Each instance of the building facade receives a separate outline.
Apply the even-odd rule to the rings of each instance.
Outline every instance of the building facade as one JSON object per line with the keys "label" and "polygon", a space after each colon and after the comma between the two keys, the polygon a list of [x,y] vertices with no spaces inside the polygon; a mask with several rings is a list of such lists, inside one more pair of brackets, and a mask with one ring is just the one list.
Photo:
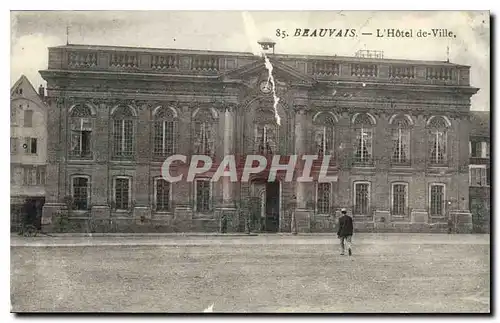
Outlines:
{"label": "building facade", "polygon": [[[273,107],[274,101],[263,58],[247,53],[73,45],[49,48],[48,69],[40,72],[46,81],[49,100],[47,190],[42,222],[48,227],[54,227],[58,214],[67,208],[74,230],[107,231],[217,231],[224,227],[227,231],[260,230],[272,232],[290,232],[294,227],[300,232],[332,232],[339,209],[344,207],[352,214],[358,231],[446,231],[448,218],[453,217],[465,233],[473,230],[469,207],[469,158],[468,154],[470,97],[478,91],[469,84],[469,67],[445,62],[414,61],[373,58],[268,54],[273,70],[279,102],[277,106],[280,122],[275,121]],[[329,183],[286,181],[280,177],[272,183],[257,175],[249,182],[210,181],[210,172],[197,177],[194,182],[168,183],[161,178],[161,164],[171,154],[205,154],[219,161],[226,155],[262,154],[266,156],[315,154],[332,156],[327,170],[332,179]],[[319,166],[315,165],[312,172],[316,177]],[[181,165],[177,164],[170,168],[175,172]]]}
{"label": "building facade", "polygon": [[44,88],[40,87],[38,93],[23,74],[11,89],[11,124],[10,128],[11,176],[11,230],[17,230],[25,212],[27,203],[32,203],[39,214],[37,219],[41,218],[45,195],[45,188],[47,153],[46,149],[47,143],[47,107],[44,102]]}
{"label": "building facade", "polygon": [[474,232],[485,233],[490,231],[491,200],[490,193],[490,170],[491,166],[490,157],[490,112],[476,111],[471,111],[470,150],[470,174],[469,181],[470,185],[469,192],[469,206],[473,219],[473,224]]}

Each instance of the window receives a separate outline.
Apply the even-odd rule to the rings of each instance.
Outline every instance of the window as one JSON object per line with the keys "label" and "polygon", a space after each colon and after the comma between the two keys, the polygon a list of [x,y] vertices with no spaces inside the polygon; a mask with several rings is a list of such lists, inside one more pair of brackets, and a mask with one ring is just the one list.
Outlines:
{"label": "window", "polygon": [[370,184],[365,182],[359,183],[354,183],[354,202],[355,200],[354,206],[353,215],[369,215],[370,197]]}
{"label": "window", "polygon": [[408,164],[410,161],[410,124],[408,120],[404,117],[397,117],[392,123],[392,153],[391,160],[393,164]]}
{"label": "window", "polygon": [[18,141],[17,138],[13,137],[11,137],[10,140],[10,148],[11,154],[16,154],[17,152]]}
{"label": "window", "polygon": [[489,144],[488,142],[480,141],[471,141],[470,144],[470,154],[472,158],[489,158]]}
{"label": "window", "polygon": [[25,142],[23,146],[26,154],[37,154],[37,138],[32,138],[26,137],[25,140]]}
{"label": "window", "polygon": [[155,208],[157,212],[166,212],[171,210],[170,199],[171,201],[171,193],[170,195],[171,186],[169,182],[162,178],[155,178]]}
{"label": "window", "polygon": [[433,216],[444,216],[445,214],[444,206],[445,204],[445,188],[444,184],[431,184],[430,189],[430,215]]}
{"label": "window", "polygon": [[470,174],[470,186],[488,186],[489,184],[489,177],[486,165],[471,165],[469,166]]}
{"label": "window", "polygon": [[331,205],[330,201],[331,193],[331,183],[317,183],[317,213],[320,214],[329,214],[330,212],[330,205]]}
{"label": "window", "polygon": [[271,155],[277,152],[277,139],[276,141],[277,128],[275,125],[269,124],[257,124],[255,127],[256,135],[257,153],[265,155],[267,154]]}
{"label": "window", "polygon": [[429,150],[429,161],[431,165],[444,165],[447,161],[447,130],[448,124],[443,117],[431,117],[428,123],[429,131],[429,138],[428,142]]}
{"label": "window", "polygon": [[195,185],[195,193],[196,211],[201,213],[205,212],[209,212],[211,208],[211,182],[207,179],[208,180],[202,179],[204,180],[196,180]]}
{"label": "window", "polygon": [[24,113],[24,127],[32,127],[33,125],[33,110],[25,110]]}
{"label": "window", "polygon": [[10,114],[11,112],[10,119],[11,125],[17,125],[17,108],[15,106],[11,106]]}
{"label": "window", "polygon": [[119,177],[115,179],[115,206],[116,210],[128,210],[130,207],[130,178],[124,177]]}
{"label": "window", "polygon": [[70,119],[71,126],[70,153],[70,158],[87,159],[91,159],[92,157],[91,149],[92,127],[92,123],[91,112],[89,108],[81,105],[74,107],[71,112]]}
{"label": "window", "polygon": [[175,116],[174,112],[169,108],[160,107],[156,112],[154,116],[155,119],[154,124],[154,157],[166,157],[171,155],[175,153],[176,135],[177,130]]}
{"label": "window", "polygon": [[118,107],[113,113],[113,157],[116,159],[132,159],[134,155],[134,114],[132,108],[128,107]]}
{"label": "window", "polygon": [[355,164],[362,166],[372,166],[373,164],[372,146],[373,136],[373,123],[370,117],[366,114],[355,115],[354,121],[355,137],[356,140],[354,150],[354,160]]}
{"label": "window", "polygon": [[202,155],[212,155],[215,153],[215,149],[216,129],[215,125],[216,121],[210,109],[200,109],[195,113],[194,118],[194,143],[195,153]]}
{"label": "window", "polygon": [[322,112],[313,119],[314,129],[314,140],[316,147],[315,152],[319,156],[330,155],[334,155],[334,125],[335,121],[332,115],[328,113]]}
{"label": "window", "polygon": [[89,205],[88,206],[89,196],[89,177],[77,176],[72,178],[72,185],[73,207],[76,210],[87,210]]}
{"label": "window", "polygon": [[32,165],[34,166],[24,166],[23,169],[23,184],[28,186],[45,185],[46,174],[45,171],[45,166],[36,166]]}
{"label": "window", "polygon": [[408,183],[394,183],[392,186],[392,209],[391,214],[395,216],[403,216],[407,215],[408,192]]}

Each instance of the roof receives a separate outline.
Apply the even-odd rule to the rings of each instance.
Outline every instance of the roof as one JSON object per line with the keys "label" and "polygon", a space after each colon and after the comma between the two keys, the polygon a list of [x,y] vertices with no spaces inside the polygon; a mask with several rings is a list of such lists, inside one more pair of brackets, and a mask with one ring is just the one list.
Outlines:
{"label": "roof", "polygon": [[471,128],[470,135],[473,136],[490,136],[490,111],[470,111],[470,124]]}
{"label": "roof", "polygon": [[23,73],[21,76],[14,84],[11,88],[10,92],[11,96],[12,97],[15,92],[16,89],[24,82],[26,82],[31,88],[35,93],[39,93],[38,92],[34,87],[33,85],[29,80]]}
{"label": "roof", "polygon": [[[70,44],[48,48],[57,48],[81,50],[112,51],[137,51],[149,53],[165,53],[186,54],[197,55],[195,54],[206,55],[230,56],[249,57],[256,57],[253,53],[247,52],[225,51],[220,51],[172,48],[155,48],[141,47],[119,46],[100,45],[78,44]],[[385,58],[381,59],[367,58],[360,58],[352,56],[322,55],[279,54],[273,54],[274,58],[291,59],[298,59],[331,60],[333,59],[338,60],[361,61],[366,62],[389,62],[395,64],[412,64],[433,65],[456,67],[470,67],[445,61],[405,60],[407,59],[389,59]]]}

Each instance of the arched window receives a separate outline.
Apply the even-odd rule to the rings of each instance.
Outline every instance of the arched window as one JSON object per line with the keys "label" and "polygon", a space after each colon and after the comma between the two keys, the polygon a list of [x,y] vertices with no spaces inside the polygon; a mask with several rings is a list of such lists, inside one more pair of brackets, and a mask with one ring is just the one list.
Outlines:
{"label": "arched window", "polygon": [[176,149],[177,127],[177,120],[175,111],[173,108],[159,107],[154,114],[154,157],[159,158],[163,158],[175,154]]}
{"label": "arched window", "polygon": [[428,120],[427,125],[429,132],[428,146],[429,150],[429,163],[436,166],[443,165],[447,164],[447,132],[450,125],[448,121],[443,117],[433,117]]}
{"label": "arched window", "polygon": [[354,155],[354,164],[361,166],[373,166],[373,134],[374,118],[367,114],[358,114],[354,116],[353,120],[355,136]]}
{"label": "arched window", "polygon": [[392,164],[401,165],[405,165],[410,163],[410,128],[412,124],[410,121],[409,116],[398,115],[391,118],[390,123],[392,127],[392,147],[391,160]]}
{"label": "arched window", "polygon": [[324,112],[320,112],[313,120],[314,130],[314,143],[316,147],[315,152],[319,156],[330,155],[334,156],[334,128],[335,120],[332,114]]}
{"label": "arched window", "polygon": [[72,159],[92,159],[93,156],[92,151],[92,136],[93,126],[92,111],[86,106],[82,104],[73,107],[70,111],[70,142],[69,157]]}
{"label": "arched window", "polygon": [[131,107],[125,106],[119,106],[112,112],[113,126],[112,133],[113,131],[113,158],[118,159],[133,159],[135,150],[134,149],[134,141],[135,133],[134,128],[135,114]]}
{"label": "arched window", "polygon": [[193,133],[194,143],[194,149],[196,154],[213,156],[215,153],[216,127],[217,121],[214,115],[212,110],[204,108],[196,111],[193,117],[194,121]]}

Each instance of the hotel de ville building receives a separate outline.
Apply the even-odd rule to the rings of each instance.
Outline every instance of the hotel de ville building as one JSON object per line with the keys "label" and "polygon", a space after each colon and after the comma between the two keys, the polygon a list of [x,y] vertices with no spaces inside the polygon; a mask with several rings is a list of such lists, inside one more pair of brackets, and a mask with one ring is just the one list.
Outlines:
{"label": "hotel de ville building", "polygon": [[[249,53],[174,49],[159,49],[82,45],[65,45],[49,48],[48,68],[39,72],[47,82],[48,123],[46,196],[42,219],[43,227],[56,229],[59,217],[64,213],[70,221],[66,230],[86,232],[173,232],[197,231],[334,232],[340,208],[346,208],[353,217],[356,231],[393,232],[447,232],[451,220],[458,232],[470,232],[473,226],[469,205],[469,121],[470,99],[479,89],[470,86],[470,67],[443,61],[385,59],[381,52],[359,51],[355,57],[267,54],[272,65],[279,102],[277,109],[282,122],[278,125],[274,116],[272,91],[263,58]],[[252,176],[250,182],[210,181],[210,172],[197,176],[194,181],[167,182],[161,176],[161,163],[174,154],[192,155],[201,154],[214,158],[213,170],[225,155],[263,154],[268,158],[274,155],[331,155],[328,167],[329,182],[285,182],[281,176],[269,183],[266,176]],[[317,178],[319,164],[312,168],[313,178]]]}

